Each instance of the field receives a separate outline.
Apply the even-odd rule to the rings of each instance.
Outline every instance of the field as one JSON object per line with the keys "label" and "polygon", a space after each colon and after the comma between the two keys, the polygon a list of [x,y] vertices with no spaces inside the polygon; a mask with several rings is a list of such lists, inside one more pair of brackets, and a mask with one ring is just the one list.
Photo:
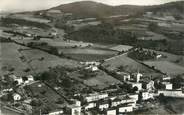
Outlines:
{"label": "field", "polygon": [[170,62],[166,61],[145,61],[144,63],[149,66],[151,67],[154,66],[156,70],[157,69],[161,71],[170,75],[175,75],[184,74],[184,67],[180,66]]}
{"label": "field", "polygon": [[109,85],[121,83],[120,81],[116,79],[111,76],[108,75],[104,72],[100,70],[97,72],[96,71],[96,76],[89,78],[85,78],[87,79],[80,78],[81,74],[77,72],[74,72],[70,74],[70,78],[71,77],[83,83],[88,86],[92,87],[96,89],[102,89],[108,87]]}
{"label": "field", "polygon": [[29,74],[29,72],[24,72],[25,69],[29,68],[29,65],[26,64],[28,63],[22,62],[23,61],[19,58],[22,56],[18,50],[20,48],[24,48],[21,46],[17,45],[13,43],[1,43],[1,56],[0,63],[2,64],[1,67],[0,73],[3,74],[9,73],[8,72],[8,70],[12,68],[13,69],[12,72],[17,75],[22,75]]}
{"label": "field", "polygon": [[48,70],[49,67],[53,67],[59,65],[70,67],[75,67],[80,66],[78,62],[71,60],[60,58],[58,57],[47,53],[39,50],[32,49],[30,50],[23,50],[21,51],[22,53],[26,58],[32,67],[33,69],[36,73],[41,72],[47,70]]}
{"label": "field", "polygon": [[98,89],[102,89],[109,86],[113,84],[115,84],[122,83],[120,81],[112,77],[101,71],[99,72],[98,72],[97,76],[86,80],[85,79],[84,84],[86,84],[90,86],[94,86],[98,88]]}
{"label": "field", "polygon": [[146,40],[161,40],[166,39],[168,38],[164,36],[164,35],[152,32],[148,31],[147,30],[144,36],[145,37],[140,37],[137,39]]}
{"label": "field", "polygon": [[184,107],[183,109],[184,103],[184,99],[180,98],[167,98],[167,102],[166,106],[169,110],[170,109],[174,111],[178,114],[183,114],[184,112]]}
{"label": "field", "polygon": [[[7,69],[8,70],[10,68],[14,68],[13,74],[20,76],[42,72],[49,69],[47,68],[49,67],[53,67],[59,65],[71,67],[81,66],[80,65],[78,62],[72,60],[64,59],[58,57],[47,53],[39,50],[32,49],[25,47],[12,43],[1,43],[1,56],[2,54],[0,61],[2,64],[2,66],[0,72],[2,75],[8,73]],[[25,71],[26,69],[30,69],[30,71],[26,72]],[[21,51],[18,51],[18,49],[21,49]],[[21,59],[22,58],[24,59]]]}
{"label": "field", "polygon": [[[50,110],[54,110],[58,108],[59,107],[56,103],[58,100],[59,99],[61,98],[60,95],[59,95],[53,90],[49,87],[43,83],[37,82],[34,83],[26,86],[25,89],[31,97],[35,97],[36,95],[37,99],[39,99],[44,106],[44,107],[48,107],[47,109],[49,108]],[[39,110],[39,109],[39,107],[37,107],[32,109],[36,109],[33,111],[38,110]],[[40,109],[44,109],[42,108],[40,108]]]}
{"label": "field", "polygon": [[162,74],[157,73],[153,70],[141,64],[130,58],[125,55],[120,55],[122,56],[118,56],[109,60],[108,60],[102,64],[102,66],[111,71],[115,70],[116,71],[118,67],[123,66],[124,66],[124,71],[132,73],[137,72],[139,71],[145,75],[146,75],[150,76],[148,75],[158,76],[159,74],[159,76]]}
{"label": "field", "polygon": [[157,61],[168,61],[176,64],[184,67],[184,56],[180,55],[177,55],[165,52],[157,51],[155,51],[159,54],[162,54],[163,56],[163,57],[156,60]]}
{"label": "field", "polygon": [[115,51],[106,49],[96,48],[73,48],[69,49],[59,49],[59,52],[61,52],[68,56],[73,57],[71,58],[76,59],[82,61],[94,61],[103,60],[114,56],[119,52]]}
{"label": "field", "polygon": [[48,23],[51,21],[46,19],[41,18],[37,18],[31,15],[23,14],[18,14],[14,15],[11,17],[16,18],[20,19],[18,18],[23,19],[29,21],[43,23]]}
{"label": "field", "polygon": [[132,47],[133,46],[123,45],[119,45],[112,47],[109,49],[121,52],[122,51],[127,51],[131,49]]}

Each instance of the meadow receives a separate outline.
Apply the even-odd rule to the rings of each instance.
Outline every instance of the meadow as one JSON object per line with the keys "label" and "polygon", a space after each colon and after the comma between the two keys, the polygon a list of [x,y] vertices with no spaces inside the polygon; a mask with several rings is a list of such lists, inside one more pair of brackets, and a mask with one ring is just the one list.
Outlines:
{"label": "meadow", "polygon": [[152,67],[153,67],[158,70],[160,70],[160,71],[169,75],[177,75],[184,74],[184,67],[177,65],[171,62],[165,61],[145,61],[144,63],[149,66]]}

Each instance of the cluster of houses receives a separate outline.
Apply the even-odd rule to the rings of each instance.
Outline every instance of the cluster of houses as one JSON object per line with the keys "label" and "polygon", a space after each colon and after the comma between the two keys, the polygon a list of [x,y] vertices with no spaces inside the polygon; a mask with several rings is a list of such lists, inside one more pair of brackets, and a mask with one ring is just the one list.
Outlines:
{"label": "cluster of houses", "polygon": [[[75,94],[72,99],[70,99],[72,103],[68,104],[63,108],[58,110],[51,111],[47,114],[50,115],[58,115],[62,114],[77,115],[81,115],[81,113],[85,113],[87,114],[93,112],[91,111],[95,111],[98,113],[106,115],[114,115],[127,113],[135,111],[140,109],[140,104],[136,103],[139,101],[145,101],[150,99],[154,99],[155,96],[160,96],[158,95],[163,94],[165,96],[173,97],[177,97],[184,98],[184,92],[181,90],[173,90],[173,84],[169,82],[171,78],[169,77],[163,77],[161,83],[164,87],[164,89],[156,91],[154,84],[156,82],[150,79],[148,80],[143,79],[143,74],[142,74],[138,72],[133,75],[123,72],[117,72],[117,74],[121,75],[123,81],[131,86],[131,88],[135,88],[136,86],[136,91],[132,93],[122,92],[124,91],[117,93],[113,93],[114,90],[108,89],[98,92],[79,94]],[[17,85],[28,85],[35,82],[33,76],[29,75],[25,77],[18,77],[12,74],[13,75],[9,75],[9,76],[12,80],[17,82]],[[82,62],[80,63],[87,66],[85,67],[97,67],[101,63],[95,62]],[[19,101],[23,98],[17,93],[12,94],[14,101]]]}
{"label": "cluster of houses", "polygon": [[79,62],[83,65],[84,65],[86,70],[90,70],[94,72],[99,70],[98,66],[101,64],[98,62]]}

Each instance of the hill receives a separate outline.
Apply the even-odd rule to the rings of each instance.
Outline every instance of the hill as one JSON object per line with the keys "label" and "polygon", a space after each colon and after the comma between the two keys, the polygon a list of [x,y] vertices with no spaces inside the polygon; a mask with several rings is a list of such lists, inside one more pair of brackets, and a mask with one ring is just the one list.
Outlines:
{"label": "hill", "polygon": [[59,10],[60,10],[66,13],[71,13],[75,16],[82,17],[104,17],[114,15],[118,15],[136,14],[138,12],[143,11],[144,7],[142,6],[127,5],[117,6],[111,6],[104,4],[96,2],[88,1],[84,1],[80,2],[76,2],[68,4],[61,5],[50,9]]}
{"label": "hill", "polygon": [[153,6],[149,9],[152,11],[156,13],[157,12],[168,13],[172,14],[176,14],[180,13],[178,14],[184,13],[184,1],[178,1],[176,2],[172,2],[160,5]]}
{"label": "hill", "polygon": [[103,17],[115,15],[132,15],[141,14],[145,12],[150,11],[154,12],[156,14],[163,14],[174,15],[178,14],[180,15],[184,15],[184,1],[182,1],[172,2],[160,5],[146,6],[127,5],[113,6],[112,6],[96,2],[90,1],[83,1],[79,2],[75,2],[73,3],[60,5],[50,9],[59,10],[60,10],[66,13],[71,13],[75,16],[80,17]]}

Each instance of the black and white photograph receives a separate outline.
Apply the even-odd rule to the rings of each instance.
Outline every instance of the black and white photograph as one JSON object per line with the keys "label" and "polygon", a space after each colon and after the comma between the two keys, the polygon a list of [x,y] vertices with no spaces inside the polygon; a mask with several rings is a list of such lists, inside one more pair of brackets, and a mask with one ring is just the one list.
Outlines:
{"label": "black and white photograph", "polygon": [[184,114],[184,0],[0,0],[0,115],[180,115]]}

